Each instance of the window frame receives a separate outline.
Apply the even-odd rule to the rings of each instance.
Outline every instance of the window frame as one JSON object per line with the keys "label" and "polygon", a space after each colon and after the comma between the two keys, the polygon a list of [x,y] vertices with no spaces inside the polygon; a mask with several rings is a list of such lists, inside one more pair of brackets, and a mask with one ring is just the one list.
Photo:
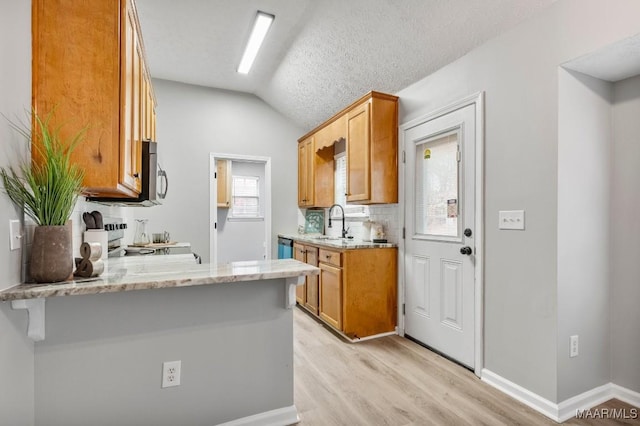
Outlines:
{"label": "window frame", "polygon": [[[262,204],[260,186],[261,184],[259,176],[231,175],[231,205],[229,209],[229,214],[227,220],[232,221],[260,221],[264,220],[264,216],[262,213]],[[238,215],[235,207],[237,198],[240,199],[257,199],[256,215]],[[248,179],[256,181],[256,195],[235,195],[236,191],[236,179]]]}

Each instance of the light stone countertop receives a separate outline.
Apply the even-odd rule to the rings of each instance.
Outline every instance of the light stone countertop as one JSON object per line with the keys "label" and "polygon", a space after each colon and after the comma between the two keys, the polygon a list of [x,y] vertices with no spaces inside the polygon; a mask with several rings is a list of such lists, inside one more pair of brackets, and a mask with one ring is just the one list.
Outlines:
{"label": "light stone countertop", "polygon": [[287,238],[299,242],[307,243],[319,246],[323,246],[328,248],[341,249],[359,249],[382,248],[393,248],[398,247],[397,244],[391,243],[374,243],[370,241],[365,241],[357,239],[345,239],[338,237],[328,237],[323,235],[303,234],[278,234],[279,237]]}
{"label": "light stone countertop", "polygon": [[0,301],[5,301],[77,295],[82,295],[162,288],[183,287],[224,283],[298,277],[308,275],[318,275],[320,269],[292,259],[235,262],[217,267],[210,264],[197,264],[192,254],[177,255],[132,256],[108,259],[104,274],[98,277],[50,284],[22,284],[0,291]]}

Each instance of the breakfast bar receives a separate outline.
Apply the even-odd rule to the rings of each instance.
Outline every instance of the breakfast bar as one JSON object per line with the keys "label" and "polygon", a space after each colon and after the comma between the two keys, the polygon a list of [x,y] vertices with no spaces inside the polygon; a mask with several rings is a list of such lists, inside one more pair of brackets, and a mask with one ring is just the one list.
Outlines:
{"label": "breakfast bar", "polygon": [[[291,424],[298,420],[293,398],[293,314],[291,308],[295,303],[295,287],[304,282],[304,277],[318,275],[319,269],[294,260],[250,261],[217,266],[196,263],[192,255],[144,256],[110,259],[106,272],[101,277],[54,284],[23,284],[0,292],[0,300],[29,311],[31,333],[35,341],[35,415],[37,424],[145,424],[164,425],[187,424],[243,424],[257,419],[261,423]],[[179,386],[162,388],[163,363],[181,361],[181,375],[178,379]]]}

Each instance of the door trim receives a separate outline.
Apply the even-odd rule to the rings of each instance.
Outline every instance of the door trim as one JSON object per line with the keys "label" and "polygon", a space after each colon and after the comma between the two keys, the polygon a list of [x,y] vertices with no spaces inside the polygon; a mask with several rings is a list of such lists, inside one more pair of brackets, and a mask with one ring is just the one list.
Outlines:
{"label": "door trim", "polygon": [[[475,318],[474,345],[474,373],[481,378],[484,360],[484,227],[484,136],[485,132],[484,119],[484,92],[478,92],[446,106],[399,125],[399,146],[404,158],[405,146],[405,133],[412,128],[450,113],[454,111],[471,105],[475,105],[475,137],[476,141],[475,176],[475,221],[474,225],[475,241],[475,257],[476,261],[474,273],[474,314]],[[398,306],[403,306],[405,302],[405,239],[402,239],[399,249],[399,260],[403,266],[399,268],[398,281]],[[404,161],[400,161],[399,198],[400,213],[403,229],[406,229],[405,216],[405,180],[406,166]],[[405,325],[403,309],[398,309],[398,334],[404,336]]]}
{"label": "door trim", "polygon": [[209,261],[213,266],[217,265],[217,230],[214,224],[218,222],[217,211],[217,185],[213,175],[216,173],[216,159],[246,162],[263,163],[265,168],[265,212],[264,216],[265,230],[265,248],[266,260],[272,259],[272,240],[271,229],[272,225],[271,170],[271,157],[251,156],[234,154],[214,153],[210,153],[209,164],[210,162],[209,185],[209,207],[210,211],[209,215],[210,219],[209,227],[210,241],[210,256]]}

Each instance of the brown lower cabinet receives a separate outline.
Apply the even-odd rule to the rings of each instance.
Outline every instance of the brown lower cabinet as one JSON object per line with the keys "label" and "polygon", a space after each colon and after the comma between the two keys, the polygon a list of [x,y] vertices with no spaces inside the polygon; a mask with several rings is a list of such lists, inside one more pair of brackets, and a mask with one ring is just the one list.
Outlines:
{"label": "brown lower cabinet", "polygon": [[296,259],[300,260],[304,253],[306,263],[314,264],[320,268],[320,276],[306,282],[304,290],[299,290],[298,304],[316,315],[324,322],[351,339],[356,339],[394,331],[397,323],[397,248],[375,248],[338,250],[295,243],[294,248]]}
{"label": "brown lower cabinet", "polygon": [[320,298],[319,314],[320,318],[338,330],[342,330],[342,269],[325,263],[320,263],[319,268],[321,269],[320,276],[322,287]]}
{"label": "brown lower cabinet", "polygon": [[[319,294],[318,289],[318,275],[314,276],[307,276],[305,280],[305,284],[296,287],[296,302],[311,312],[317,315],[318,313]],[[317,267],[318,265],[318,247],[303,245],[298,243],[294,243],[294,257],[295,259]]]}

